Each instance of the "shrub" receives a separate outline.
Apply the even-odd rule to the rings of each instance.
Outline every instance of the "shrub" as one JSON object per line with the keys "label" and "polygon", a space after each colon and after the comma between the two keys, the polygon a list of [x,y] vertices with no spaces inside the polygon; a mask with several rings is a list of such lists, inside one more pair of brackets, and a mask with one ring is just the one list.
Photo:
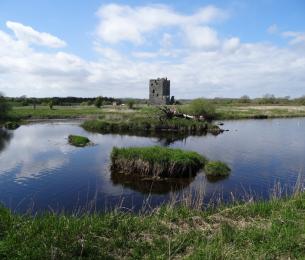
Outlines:
{"label": "shrub", "polygon": [[211,176],[225,176],[229,175],[230,171],[231,171],[229,167],[224,163],[219,161],[209,161],[205,166],[205,171],[206,175]]}
{"label": "shrub", "polygon": [[206,119],[214,119],[216,115],[216,110],[213,104],[206,100],[201,98],[193,100],[189,105],[188,108],[189,113],[197,117],[203,116]]}
{"label": "shrub", "polygon": [[83,147],[89,144],[90,142],[90,140],[86,137],[75,135],[69,135],[68,138],[69,143],[72,145],[79,147]]}

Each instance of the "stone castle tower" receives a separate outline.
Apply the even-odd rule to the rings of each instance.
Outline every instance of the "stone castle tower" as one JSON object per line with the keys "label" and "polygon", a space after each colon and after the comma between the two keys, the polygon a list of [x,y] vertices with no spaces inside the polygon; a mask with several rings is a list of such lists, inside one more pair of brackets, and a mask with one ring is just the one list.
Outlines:
{"label": "stone castle tower", "polygon": [[149,82],[149,102],[150,104],[159,105],[166,105],[170,103],[170,80],[169,80],[166,78],[159,78],[157,79],[151,79]]}

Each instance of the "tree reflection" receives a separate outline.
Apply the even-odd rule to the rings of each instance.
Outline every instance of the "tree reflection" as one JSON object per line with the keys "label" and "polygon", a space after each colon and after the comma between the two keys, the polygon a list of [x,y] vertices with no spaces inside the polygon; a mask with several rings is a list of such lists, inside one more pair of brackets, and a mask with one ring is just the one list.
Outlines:
{"label": "tree reflection", "polygon": [[4,129],[0,128],[0,153],[4,150],[9,143],[12,137],[13,137],[13,133],[10,132]]}

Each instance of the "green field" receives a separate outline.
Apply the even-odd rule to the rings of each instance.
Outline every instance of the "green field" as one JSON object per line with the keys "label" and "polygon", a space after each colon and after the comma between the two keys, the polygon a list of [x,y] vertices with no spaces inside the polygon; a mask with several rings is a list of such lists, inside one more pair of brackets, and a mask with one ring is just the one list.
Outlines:
{"label": "green field", "polygon": [[[151,115],[157,111],[156,107],[151,107],[144,105],[139,105],[134,109],[129,109],[126,107],[119,107],[105,106],[101,108],[97,108],[93,106],[55,106],[52,110],[47,106],[39,106],[34,110],[31,106],[19,107],[14,107],[10,114],[11,117],[23,119],[43,119],[86,118],[86,119],[90,118],[94,119],[99,118],[121,118],[127,116],[135,118],[144,118]],[[282,106],[274,105],[250,106],[242,105],[244,106],[230,105],[224,106],[216,105],[216,115],[218,120],[231,119],[239,119],[254,118],[262,116],[267,116],[268,118],[287,117],[305,117],[305,106]]]}
{"label": "green field", "polygon": [[189,208],[186,202],[179,206],[167,205],[146,214],[123,213],[118,210],[107,213],[80,216],[47,214],[42,216],[22,216],[11,213],[4,208],[0,209],[0,259],[78,259],[82,258],[95,259],[252,259],[305,259],[305,195],[301,194],[287,199],[241,204],[218,208],[214,210],[205,211]]}

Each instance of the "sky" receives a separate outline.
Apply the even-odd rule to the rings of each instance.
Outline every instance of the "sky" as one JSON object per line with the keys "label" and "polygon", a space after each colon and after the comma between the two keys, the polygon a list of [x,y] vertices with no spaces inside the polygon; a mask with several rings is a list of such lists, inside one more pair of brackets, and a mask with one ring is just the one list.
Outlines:
{"label": "sky", "polygon": [[305,95],[305,0],[229,0],[208,1],[204,0],[180,1],[139,1],[65,0],[0,0],[0,91],[7,96],[20,96],[25,95],[30,97],[69,96],[90,97],[99,96],[148,98],[148,82],[150,78],[167,77],[171,82],[171,92],[177,99],[203,97],[209,98],[220,97],[239,97],[247,95],[253,98],[269,94],[294,97]]}

